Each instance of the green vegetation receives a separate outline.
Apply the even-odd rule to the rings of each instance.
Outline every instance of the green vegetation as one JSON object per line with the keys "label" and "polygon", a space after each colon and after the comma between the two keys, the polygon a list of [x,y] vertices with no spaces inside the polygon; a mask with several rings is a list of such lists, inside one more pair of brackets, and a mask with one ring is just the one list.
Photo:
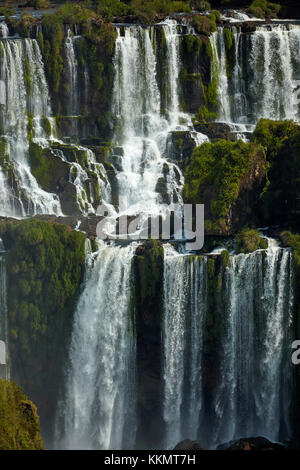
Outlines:
{"label": "green vegetation", "polygon": [[223,267],[227,267],[229,262],[230,256],[230,255],[228,251],[229,250],[222,250],[221,255],[221,262]]}
{"label": "green vegetation", "polygon": [[276,17],[281,8],[280,4],[270,2],[266,0],[254,0],[249,7],[247,11],[256,17],[259,18],[270,17],[268,16]]}
{"label": "green vegetation", "polygon": [[24,394],[19,386],[14,383],[4,380],[0,380],[0,450],[43,450],[43,443],[40,434],[39,419],[36,407]]}
{"label": "green vegetation", "polygon": [[224,28],[224,38],[226,57],[226,69],[228,78],[231,78],[233,69],[234,69],[236,59],[235,50],[235,42],[234,35],[233,31],[229,28]]}
{"label": "green vegetation", "polygon": [[36,9],[46,9],[50,7],[51,6],[51,2],[48,0],[30,0],[29,5],[35,8]]}
{"label": "green vegetation", "polygon": [[14,14],[14,6],[9,3],[10,2],[5,2],[4,5],[0,5],[0,16],[3,16],[8,17]]}
{"label": "green vegetation", "polygon": [[[241,141],[235,142],[221,140],[215,143],[205,143],[194,149],[190,163],[187,167],[185,173],[184,198],[186,202],[193,203],[200,203],[209,198],[209,208],[207,208],[209,214],[209,218],[222,225],[230,209],[236,201],[239,194],[242,178],[250,171],[251,167],[255,161],[260,160],[264,162],[264,156],[261,146],[253,143],[247,144]],[[266,168],[266,164],[262,165]]]}
{"label": "green vegetation", "polygon": [[268,243],[266,239],[260,236],[258,232],[252,229],[244,228],[235,238],[235,248],[237,253],[250,253],[255,251],[259,249],[268,249]]}
{"label": "green vegetation", "polygon": [[297,218],[300,192],[300,126],[292,121],[273,121],[265,119],[261,119],[257,125],[253,137],[254,142],[263,146],[265,150],[268,163],[270,167],[268,174],[269,182],[262,197],[261,215],[263,222],[290,223],[297,224],[298,216]]}
{"label": "green vegetation", "polygon": [[195,29],[195,30],[198,34],[202,34],[208,36],[213,32],[217,31],[217,22],[220,18],[220,13],[217,11],[212,11],[209,15],[201,16],[195,16],[192,23]]}
{"label": "green vegetation", "polygon": [[8,313],[10,321],[10,328],[9,335],[11,356],[13,367],[12,374],[22,383],[26,390],[39,406],[41,414],[45,420],[45,409],[53,420],[58,382],[62,371],[62,362],[67,344],[76,301],[79,294],[84,270],[84,251],[85,237],[83,233],[69,230],[67,226],[45,222],[34,219],[29,219],[22,221],[0,222],[0,234],[8,251],[7,258],[8,292]]}

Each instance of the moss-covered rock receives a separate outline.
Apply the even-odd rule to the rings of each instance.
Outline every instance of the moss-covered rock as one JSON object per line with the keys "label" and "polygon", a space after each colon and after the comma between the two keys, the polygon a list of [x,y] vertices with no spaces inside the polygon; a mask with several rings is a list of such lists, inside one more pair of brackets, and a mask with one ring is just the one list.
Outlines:
{"label": "moss-covered rock", "polygon": [[270,168],[268,172],[269,183],[264,192],[261,203],[260,212],[261,224],[267,224],[272,223],[281,224],[288,223],[299,229],[300,199],[300,126],[292,121],[273,121],[265,119],[261,119],[257,125],[253,137],[253,141],[260,144],[265,148],[266,156]]}
{"label": "moss-covered rock", "polygon": [[43,450],[43,442],[40,434],[39,419],[36,406],[25,396],[20,387],[14,383],[4,380],[0,380],[0,450]]}
{"label": "moss-covered rock", "polygon": [[162,437],[159,430],[163,431],[163,425],[161,421],[162,389],[162,349],[161,326],[163,311],[163,270],[164,254],[162,245],[157,240],[147,240],[144,244],[138,247],[133,262],[132,304],[135,310],[137,343],[138,402],[139,416],[139,427],[137,435],[141,437],[137,445],[142,448],[152,445],[159,445]]}
{"label": "moss-covered rock", "polygon": [[47,434],[50,430],[54,420],[58,388],[61,378],[66,353],[75,304],[79,293],[84,271],[85,249],[85,237],[83,233],[75,231],[69,231],[67,226],[49,223],[33,219],[29,219],[22,221],[0,221],[0,234],[7,250],[8,304],[10,354],[12,361],[12,375],[39,407],[43,428]]}
{"label": "moss-covered rock", "polygon": [[266,239],[260,236],[257,230],[244,228],[235,238],[235,248],[237,253],[250,253],[255,251],[259,249],[268,249],[268,243]]}
{"label": "moss-covered rock", "polygon": [[227,235],[244,226],[252,216],[254,226],[255,224],[255,213],[253,209],[260,201],[260,195],[266,183],[266,173],[267,167],[264,152],[261,146],[253,143],[247,144],[241,141],[235,142],[221,140],[215,143],[204,143],[193,151],[190,164],[186,168],[185,174],[184,197],[186,202],[195,204],[204,203],[205,209],[206,233],[214,235]]}

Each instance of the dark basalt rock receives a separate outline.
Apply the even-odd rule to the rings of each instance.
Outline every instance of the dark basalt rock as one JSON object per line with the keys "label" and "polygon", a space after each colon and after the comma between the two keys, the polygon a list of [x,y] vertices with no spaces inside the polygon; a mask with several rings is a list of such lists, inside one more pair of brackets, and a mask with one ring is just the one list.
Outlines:
{"label": "dark basalt rock", "polygon": [[232,128],[229,124],[221,122],[200,122],[196,124],[195,123],[195,127],[196,131],[206,135],[210,138],[209,139],[213,141],[218,139],[235,140],[235,139],[232,134]]}
{"label": "dark basalt rock", "polygon": [[193,150],[196,146],[195,140],[192,137],[190,131],[174,131],[169,133],[168,138],[168,158],[176,163],[182,168],[187,164]]}
{"label": "dark basalt rock", "polygon": [[274,443],[263,437],[259,436],[260,437],[248,438],[242,438],[236,441],[232,441],[228,443],[222,445],[218,447],[218,450],[245,451],[246,450],[254,451],[269,450],[282,451],[288,448],[282,444]]}
{"label": "dark basalt rock", "polygon": [[182,451],[189,450],[203,450],[199,442],[194,440],[186,439],[177,444],[174,448],[174,450],[184,450]]}

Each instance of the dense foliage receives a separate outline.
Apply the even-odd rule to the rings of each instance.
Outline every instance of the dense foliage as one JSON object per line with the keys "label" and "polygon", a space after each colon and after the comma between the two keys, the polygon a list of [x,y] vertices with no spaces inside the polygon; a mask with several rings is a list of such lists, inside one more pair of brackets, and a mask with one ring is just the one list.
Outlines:
{"label": "dense foliage", "polygon": [[253,164],[257,159],[264,160],[263,152],[261,146],[253,143],[248,144],[241,141],[235,142],[221,140],[215,143],[205,143],[194,150],[190,163],[187,167],[185,173],[184,197],[187,202],[192,203],[208,202],[209,206],[206,210],[206,222],[207,226],[210,219],[218,222],[218,224],[226,224],[225,220],[229,211],[238,198],[243,177],[250,171]]}
{"label": "dense foliage", "polygon": [[253,229],[244,228],[235,238],[235,249],[237,253],[250,253],[255,251],[259,249],[268,249],[268,243],[266,239],[261,237],[257,231]]}
{"label": "dense foliage", "polygon": [[14,383],[4,380],[0,380],[0,450],[43,450],[43,443],[40,435],[39,420],[36,407],[24,394],[21,389]]}
{"label": "dense foliage", "polygon": [[8,303],[10,351],[13,366],[12,373],[23,385],[27,393],[39,404],[41,414],[45,411],[44,406],[50,414],[56,398],[54,394],[61,374],[61,359],[65,349],[75,304],[79,292],[84,270],[84,250],[85,236],[82,232],[69,231],[67,227],[59,224],[53,224],[33,219],[29,219],[22,221],[0,222],[0,235],[8,251],[7,260],[8,284]]}

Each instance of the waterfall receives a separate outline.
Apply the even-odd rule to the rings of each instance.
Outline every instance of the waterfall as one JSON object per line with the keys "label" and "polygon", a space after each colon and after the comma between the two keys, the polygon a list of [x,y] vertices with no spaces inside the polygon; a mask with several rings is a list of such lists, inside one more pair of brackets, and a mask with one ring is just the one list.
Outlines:
{"label": "waterfall", "polygon": [[70,116],[77,115],[78,113],[78,68],[75,51],[74,44],[74,40],[73,35],[69,27],[67,30],[67,37],[65,43],[65,51],[67,68],[69,89],[69,103],[68,112]]}
{"label": "waterfall", "polygon": [[1,21],[0,24],[0,33],[2,38],[7,38],[9,34],[9,30],[7,24],[5,22]]}
{"label": "waterfall", "polygon": [[[149,213],[154,214],[160,212],[160,196],[156,190],[158,179],[163,177],[163,165],[168,162],[162,157],[166,147],[167,133],[171,130],[167,121],[160,113],[160,95],[156,75],[156,60],[151,39],[153,32],[151,28],[142,28],[138,26],[125,27],[125,36],[121,36],[119,28],[114,60],[115,72],[115,81],[113,97],[113,111],[118,117],[121,125],[122,135],[116,138],[118,143],[124,146],[124,156],[122,160],[122,171],[118,174],[119,188],[119,197],[127,213]],[[176,192],[179,193],[181,185],[176,188]]]}
{"label": "waterfall", "polygon": [[235,45],[235,65],[229,78],[226,72],[226,53],[224,41],[224,29],[219,27],[217,33],[213,33],[210,38],[213,55],[212,67],[219,71],[219,120],[221,121],[255,125],[261,117],[272,119],[292,119],[296,121],[300,119],[300,108],[297,97],[297,86],[300,79],[300,61],[299,57],[300,35],[300,29],[299,25],[286,24],[257,25],[254,33],[249,34],[241,33],[239,27],[231,27]]}
{"label": "waterfall", "polygon": [[229,95],[228,86],[229,88],[228,82],[226,66],[226,61],[225,46],[223,32],[223,28],[218,28],[218,32],[212,33],[210,40],[212,51],[212,76],[217,78],[218,84],[219,114],[219,120],[222,121],[231,122],[231,117]]}
{"label": "waterfall", "polygon": [[199,420],[202,409],[202,366],[203,334],[205,310],[207,299],[206,259],[194,258],[178,254],[167,245],[165,249],[164,272],[164,320],[163,324],[164,358],[163,362],[164,372],[164,391],[163,414],[166,428],[164,448],[168,448],[186,438],[196,439],[198,435]]}
{"label": "waterfall", "polygon": [[166,249],[164,278],[165,308],[163,329],[164,347],[164,419],[166,424],[165,447],[169,447],[184,438],[198,438],[210,448],[235,439],[261,435],[275,441],[291,438],[291,401],[292,373],[289,347],[292,330],[293,279],[292,254],[290,250],[280,248],[273,240],[269,240],[269,247],[266,251],[260,250],[250,254],[231,255],[228,266],[224,271],[221,289],[223,312],[216,320],[221,328],[216,348],[223,353],[214,361],[219,362],[217,377],[211,370],[214,386],[204,393],[207,370],[205,366],[207,359],[203,355],[203,338],[210,335],[210,329],[216,327],[208,322],[207,265],[198,259],[177,255]]}
{"label": "waterfall", "polygon": [[[0,79],[5,88],[1,90],[2,104],[0,112],[1,122],[4,134],[2,140],[6,148],[6,153],[13,166],[14,178],[15,178],[14,189],[8,189],[7,178],[3,173],[1,177],[4,181],[3,201],[11,201],[8,205],[13,211],[9,215],[17,216],[34,215],[38,213],[48,213],[60,215],[61,211],[59,199],[55,194],[51,194],[42,190],[31,173],[28,161],[29,142],[28,138],[29,128],[32,124],[35,138],[42,138],[44,134],[41,124],[41,117],[50,115],[50,107],[48,91],[40,51],[36,40],[28,39],[22,40],[11,39],[4,41],[0,41],[1,58],[0,71]],[[1,202],[0,207],[7,203]],[[32,118],[31,125],[28,117]]]}
{"label": "waterfall", "polygon": [[166,106],[170,122],[178,123],[179,106],[178,87],[178,83],[180,68],[179,45],[179,35],[177,30],[178,28],[177,21],[168,19],[164,22],[162,27],[166,38],[167,54],[167,69],[166,86],[167,90],[166,97]]}
{"label": "waterfall", "polygon": [[154,46],[156,30],[152,27],[144,28],[137,26],[127,26],[122,30],[118,28],[114,59],[115,79],[114,83],[112,111],[118,118],[119,124],[115,139],[116,145],[122,145],[124,149],[124,155],[122,159],[122,168],[118,175],[119,197],[122,202],[122,210],[128,214],[145,213],[156,214],[162,211],[162,196],[157,191],[157,184],[159,180],[164,179],[165,166],[169,169],[169,176],[166,182],[168,203],[181,201],[180,192],[183,182],[182,174],[178,168],[167,160],[168,154],[168,137],[172,131],[181,130],[189,130],[195,140],[203,142],[203,135],[194,131],[191,121],[191,117],[179,111],[179,85],[178,80],[180,69],[178,27],[176,22],[168,20],[161,25],[166,39],[167,49],[165,75],[165,82],[167,86],[167,118],[160,112],[162,99],[157,80],[157,64]]}
{"label": "waterfall", "polygon": [[135,441],[135,353],[134,321],[130,309],[130,286],[131,264],[136,245],[134,244],[125,248],[114,246],[108,247],[104,245],[92,263],[92,255],[88,255],[88,264],[85,285],[76,309],[70,350],[70,365],[67,377],[65,401],[61,404],[59,413],[63,422],[64,436],[58,444],[64,448],[73,449],[132,449]]}

